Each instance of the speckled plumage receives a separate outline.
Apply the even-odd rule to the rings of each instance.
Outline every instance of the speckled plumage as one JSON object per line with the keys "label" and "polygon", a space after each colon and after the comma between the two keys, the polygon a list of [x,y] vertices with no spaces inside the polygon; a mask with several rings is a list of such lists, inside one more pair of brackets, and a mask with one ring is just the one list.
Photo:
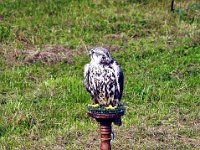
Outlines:
{"label": "speckled plumage", "polygon": [[114,60],[112,58],[107,49],[100,47],[96,47],[98,48],[92,49],[90,51],[91,62],[90,63],[85,65],[84,70],[84,84],[87,90],[91,95],[94,104],[98,104],[104,106],[110,106],[108,105],[116,106],[120,105],[120,100],[122,96],[124,79],[122,71],[118,63]]}

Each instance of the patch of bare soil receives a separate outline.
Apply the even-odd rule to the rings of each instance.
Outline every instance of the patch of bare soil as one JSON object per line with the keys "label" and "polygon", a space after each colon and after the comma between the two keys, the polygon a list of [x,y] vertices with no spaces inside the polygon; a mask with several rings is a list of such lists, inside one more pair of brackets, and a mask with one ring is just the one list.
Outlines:
{"label": "patch of bare soil", "polygon": [[72,50],[65,46],[61,45],[56,45],[50,46],[52,45],[47,45],[40,51],[35,51],[31,50],[25,51],[25,55],[24,62],[29,63],[33,63],[39,61],[40,61],[44,63],[54,63],[63,61],[67,62],[71,62],[72,58],[74,54],[73,54]]}
{"label": "patch of bare soil", "polygon": [[30,63],[41,62],[47,64],[55,63],[63,61],[66,62],[70,63],[75,55],[77,55],[79,52],[75,50],[70,49],[66,46],[62,45],[45,45],[43,48],[39,49],[18,50],[9,50],[5,52],[4,53],[4,57],[9,61],[19,61],[23,63]]}
{"label": "patch of bare soil", "polygon": [[79,46],[75,49],[71,49],[64,45],[46,45],[40,49],[32,48],[34,49],[20,50],[16,49],[14,50],[10,48],[8,50],[4,50],[3,55],[7,61],[7,62],[11,63],[15,63],[16,61],[22,63],[30,63],[41,62],[45,64],[51,64],[59,62],[64,62],[71,63],[73,60],[74,56],[80,55],[82,54],[86,54],[89,49],[96,47],[102,47],[106,48],[111,52],[115,52],[119,50],[121,48],[115,45],[97,45],[87,46],[81,45]]}

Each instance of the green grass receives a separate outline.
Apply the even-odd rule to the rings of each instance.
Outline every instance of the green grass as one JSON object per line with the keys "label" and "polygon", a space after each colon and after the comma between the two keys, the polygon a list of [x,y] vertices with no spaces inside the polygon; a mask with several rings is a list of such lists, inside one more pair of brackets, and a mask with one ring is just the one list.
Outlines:
{"label": "green grass", "polygon": [[[170,6],[170,1],[132,0],[113,1],[95,0],[91,1],[87,0],[74,1],[68,0],[23,1],[17,0],[0,0],[0,149],[75,149],[79,150],[86,149],[98,149],[99,142],[98,127],[94,120],[87,116],[87,103],[91,104],[90,96],[83,87],[83,66],[90,61],[85,48],[98,45],[109,47],[113,57],[121,64],[125,78],[125,84],[122,102],[126,108],[126,113],[122,119],[123,125],[120,127],[112,126],[117,138],[111,142],[114,149],[197,149],[200,145],[200,42],[200,3],[194,0],[188,1],[176,1],[174,13],[169,12]],[[46,51],[45,45],[67,46],[69,51],[73,54],[69,61],[61,60],[49,63],[45,61],[38,61],[31,63],[25,62],[26,52],[35,51]]]}

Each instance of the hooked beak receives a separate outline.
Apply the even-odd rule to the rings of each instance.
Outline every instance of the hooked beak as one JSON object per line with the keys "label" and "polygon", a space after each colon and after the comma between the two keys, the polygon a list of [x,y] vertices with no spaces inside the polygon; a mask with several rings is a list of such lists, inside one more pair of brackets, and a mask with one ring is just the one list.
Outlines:
{"label": "hooked beak", "polygon": [[94,52],[93,50],[90,50],[89,53],[90,56],[92,56]]}
{"label": "hooked beak", "polygon": [[90,58],[93,59],[93,57],[94,51],[92,50],[90,50],[89,53]]}

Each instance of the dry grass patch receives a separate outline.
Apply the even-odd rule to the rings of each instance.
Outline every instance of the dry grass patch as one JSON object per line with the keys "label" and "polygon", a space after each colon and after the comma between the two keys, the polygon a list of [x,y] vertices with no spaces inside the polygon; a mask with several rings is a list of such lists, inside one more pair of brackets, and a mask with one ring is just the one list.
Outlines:
{"label": "dry grass patch", "polygon": [[16,62],[16,61],[24,63],[32,63],[41,62],[45,64],[50,64],[60,62],[62,61],[63,62],[71,63],[73,59],[74,56],[79,55],[83,52],[82,51],[76,50],[71,49],[64,45],[46,45],[41,48],[35,48],[24,50],[17,50],[19,49],[11,50],[12,49],[5,51],[4,51],[3,55],[6,60],[9,61]]}
{"label": "dry grass patch", "polygon": [[[158,126],[147,126],[146,124],[142,124],[139,126],[133,126],[127,127],[123,126],[119,128],[114,128],[114,131],[116,135],[116,139],[113,141],[113,145],[114,149],[119,150],[131,148],[139,149],[143,149],[143,148],[152,150],[155,149],[171,149],[188,148],[197,149],[200,145],[200,139],[198,133],[200,133],[200,122],[195,119],[196,120],[192,120],[178,121],[173,124],[169,124],[168,121],[164,121]],[[197,136],[193,136],[189,134],[194,134]]]}

